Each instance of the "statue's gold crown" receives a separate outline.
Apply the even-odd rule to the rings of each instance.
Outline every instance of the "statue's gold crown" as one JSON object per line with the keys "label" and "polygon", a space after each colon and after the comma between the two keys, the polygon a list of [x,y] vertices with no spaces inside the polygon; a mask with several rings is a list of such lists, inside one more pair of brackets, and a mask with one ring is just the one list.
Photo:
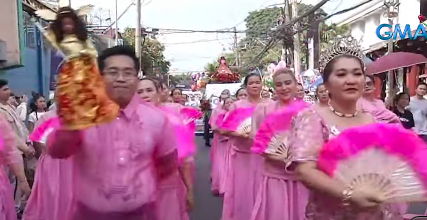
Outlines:
{"label": "statue's gold crown", "polygon": [[323,74],[324,69],[329,62],[333,59],[340,56],[344,55],[348,55],[353,56],[359,58],[362,62],[363,64],[363,58],[364,54],[362,52],[360,48],[361,47],[359,43],[356,39],[351,36],[338,36],[338,37],[333,40],[333,41],[328,43],[328,45],[321,53],[320,64],[319,62],[320,72]]}

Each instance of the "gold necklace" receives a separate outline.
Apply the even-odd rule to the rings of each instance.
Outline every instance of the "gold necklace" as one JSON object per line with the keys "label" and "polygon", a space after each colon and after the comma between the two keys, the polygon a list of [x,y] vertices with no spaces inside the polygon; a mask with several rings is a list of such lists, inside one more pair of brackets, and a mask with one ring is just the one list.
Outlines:
{"label": "gold necklace", "polygon": [[355,117],[358,113],[357,109],[356,112],[352,114],[346,114],[339,112],[334,109],[332,105],[329,105],[329,109],[335,114],[340,117],[350,118]]}

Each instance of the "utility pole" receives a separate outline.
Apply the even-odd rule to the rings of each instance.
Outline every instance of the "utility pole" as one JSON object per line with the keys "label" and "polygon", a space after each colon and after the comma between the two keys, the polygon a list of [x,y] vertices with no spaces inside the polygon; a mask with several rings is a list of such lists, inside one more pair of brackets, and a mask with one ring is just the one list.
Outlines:
{"label": "utility pole", "polygon": [[[284,24],[289,21],[290,21],[290,7],[289,0],[285,0],[284,3],[283,13],[282,24]],[[288,45],[286,45],[286,41],[287,40],[283,39],[282,52],[281,60],[286,62],[287,64],[287,58],[289,54],[288,51]]]}
{"label": "utility pole", "polygon": [[142,33],[141,16],[141,0],[136,0],[137,17],[137,21],[135,33],[135,51],[140,63],[141,63],[141,56],[142,38],[141,38],[142,36],[141,31]]}
{"label": "utility pole", "polygon": [[118,45],[119,34],[118,27],[118,0],[115,0],[115,22],[116,20],[115,29],[115,45]]}
{"label": "utility pole", "polygon": [[237,68],[238,67],[240,67],[239,62],[239,56],[238,45],[237,32],[237,28],[235,27],[233,28],[234,32],[234,42],[235,54],[236,52],[235,57],[236,55],[235,59],[237,60],[235,60]]}
{"label": "utility pole", "polygon": [[[301,66],[300,61],[300,46],[299,35],[300,34],[296,33],[294,35],[294,72],[298,80],[299,80],[300,70]],[[298,17],[298,1],[296,0],[292,0],[292,17],[294,18]],[[294,26],[294,30],[298,30],[298,22],[296,22]]]}
{"label": "utility pole", "polygon": [[[391,25],[390,32],[394,32],[392,27],[394,22],[393,19],[399,16],[399,9],[398,7],[400,3],[399,0],[384,0],[384,4],[386,7],[388,20],[390,27]],[[388,73],[388,95],[387,99],[392,99],[393,96],[394,98],[395,92],[395,87],[394,89],[395,83],[394,84],[395,81],[394,72],[395,71],[391,70]],[[393,52],[394,46],[394,42],[392,37],[388,42],[388,52],[389,54]]]}

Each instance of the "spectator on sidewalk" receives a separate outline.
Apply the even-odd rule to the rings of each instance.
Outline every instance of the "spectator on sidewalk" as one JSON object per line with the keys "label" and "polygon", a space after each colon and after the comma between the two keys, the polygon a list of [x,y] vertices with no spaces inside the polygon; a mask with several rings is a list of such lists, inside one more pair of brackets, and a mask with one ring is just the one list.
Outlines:
{"label": "spectator on sidewalk", "polygon": [[408,110],[412,112],[415,124],[414,130],[427,144],[427,101],[424,97],[425,94],[426,96],[427,90],[427,84],[421,82],[417,85],[416,90],[416,95],[412,97],[411,97],[409,105]]}

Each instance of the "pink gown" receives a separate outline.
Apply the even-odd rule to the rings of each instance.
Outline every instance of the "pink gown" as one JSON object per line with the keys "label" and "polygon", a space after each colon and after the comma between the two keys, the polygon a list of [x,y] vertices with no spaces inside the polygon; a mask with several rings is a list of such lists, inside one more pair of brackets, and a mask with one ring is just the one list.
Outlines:
{"label": "pink gown", "polygon": [[[316,162],[321,149],[323,145],[328,139],[333,138],[339,134],[337,126],[332,125],[328,125],[320,115],[314,109],[306,109],[299,113],[295,120],[291,135],[290,145],[292,148],[292,162],[306,162],[311,161]],[[310,190],[309,197],[309,201],[306,210],[306,220],[392,220],[403,220],[402,213],[399,206],[394,204],[384,204],[380,209],[369,212],[357,212],[353,210],[344,208],[340,199],[334,198],[314,190]]]}
{"label": "pink gown", "polygon": [[[229,137],[229,145],[231,149],[230,156],[230,161],[227,172],[226,183],[226,191],[224,198],[222,220],[247,220],[250,218],[255,202],[257,188],[261,180],[260,169],[262,158],[258,155],[252,153],[250,149],[252,145],[252,139],[243,139],[235,137]],[[239,108],[255,107],[258,105],[252,103],[247,100],[239,100],[231,105],[229,111]],[[267,98],[263,103],[268,102],[274,102]]]}
{"label": "pink gown", "polygon": [[[220,194],[225,194],[225,179],[224,181],[226,170],[226,166],[228,159],[228,153],[229,149],[227,144],[229,139],[225,136],[218,134],[220,133],[215,133],[212,142],[212,146],[210,151],[211,167],[211,179],[212,177],[211,190],[213,192],[217,192]],[[219,128],[224,117],[226,112],[222,107],[222,105],[218,105],[213,111],[209,122],[211,126],[212,130],[218,129]]]}
{"label": "pink gown", "polygon": [[[38,161],[36,172],[35,180],[30,198],[29,199],[23,215],[23,219],[28,220],[59,220],[57,219],[70,220],[70,215],[68,214],[72,211],[73,197],[72,158],[64,159],[55,159],[43,152]],[[54,109],[43,115],[36,123],[36,127],[52,117],[56,117],[56,110]]]}
{"label": "pink gown", "polygon": [[[156,200],[157,216],[157,220],[189,220],[189,216],[186,207],[186,188],[184,183],[178,171],[168,178],[161,181],[158,186],[158,194]],[[167,103],[159,108],[164,111],[168,117],[175,117],[175,119],[182,120],[179,113],[181,108],[181,104]]]}
{"label": "pink gown", "polygon": [[13,164],[17,164],[22,163],[22,158],[16,147],[15,142],[15,135],[12,129],[9,124],[4,117],[0,116],[0,133],[3,143],[3,149],[0,149],[0,220],[17,220],[17,215],[15,209],[15,204],[13,196],[14,193],[9,180],[6,170],[7,167]]}
{"label": "pink gown", "polygon": [[[285,171],[285,164],[269,160],[264,158],[262,162],[262,169],[261,174],[262,178],[261,182],[258,186],[257,195],[254,208],[250,220],[305,220],[305,210],[308,200],[308,190],[301,182],[297,181],[295,176]],[[263,122],[267,115],[281,108],[279,101],[262,105],[259,105],[255,110],[252,123],[252,134],[255,135],[261,123]]]}

